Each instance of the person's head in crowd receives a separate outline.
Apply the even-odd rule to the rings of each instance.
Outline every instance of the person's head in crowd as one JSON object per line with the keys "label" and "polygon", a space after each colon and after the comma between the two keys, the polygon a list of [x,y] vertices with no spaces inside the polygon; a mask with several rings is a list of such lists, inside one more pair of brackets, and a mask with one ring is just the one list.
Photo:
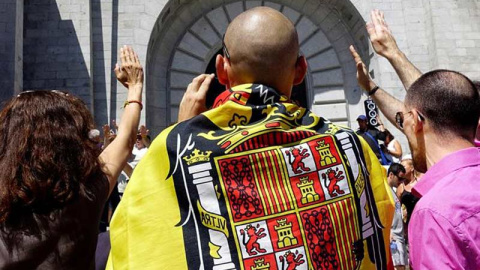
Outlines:
{"label": "person's head in crowd", "polygon": [[139,150],[145,148],[146,146],[143,140],[141,135],[139,134],[137,134],[135,145],[135,147]]}
{"label": "person's head in crowd", "polygon": [[91,130],[90,130],[88,135],[91,140],[96,142],[99,143],[101,142],[100,131],[97,129],[93,129]]}
{"label": "person's head in crowd", "polygon": [[285,96],[290,97],[293,85],[301,84],[307,71],[307,63],[305,58],[299,55],[298,35],[292,22],[280,12],[268,7],[256,7],[240,14],[229,24],[224,37],[223,55],[218,55],[216,61],[216,69],[219,82],[229,88],[246,83],[260,83],[273,87]]}
{"label": "person's head in crowd", "polygon": [[385,129],[386,138],[385,140],[385,144],[387,145],[392,141],[393,141],[395,137],[393,135],[388,129]]}
{"label": "person's head in crowd", "polygon": [[357,120],[357,122],[359,126],[359,130],[364,131],[366,131],[368,129],[367,118],[365,115],[359,115],[356,120]]}
{"label": "person's head in crowd", "polygon": [[475,134],[477,129],[480,111],[480,102],[479,93],[470,79],[458,72],[446,70],[435,70],[424,74],[412,84],[406,96],[405,103],[405,111],[396,113],[397,126],[403,129],[407,137],[412,154],[414,166],[419,172],[426,172],[427,168],[434,164],[436,157],[429,155],[434,151],[439,151],[439,149],[451,148],[450,150],[469,145],[473,145]]}
{"label": "person's head in crowd", "polygon": [[390,186],[393,187],[397,188],[398,186],[406,181],[405,174],[406,174],[406,170],[403,165],[402,165],[398,163],[392,163],[389,168],[387,172],[387,181]]}
{"label": "person's head in crowd", "polygon": [[414,169],[412,157],[410,155],[406,155],[408,156],[403,157],[401,161],[402,166],[404,167],[406,171],[405,174],[405,178],[407,179],[405,184],[409,184],[414,178],[414,174],[415,170]]}
{"label": "person's head in crowd", "polygon": [[0,222],[9,227],[19,228],[36,213],[47,213],[55,209],[59,209],[76,199],[79,193],[83,192],[85,182],[97,180],[103,174],[98,157],[100,150],[97,146],[97,142],[90,137],[94,128],[93,118],[84,103],[77,97],[57,91],[27,91],[12,99],[0,113],[0,168],[0,186]]}

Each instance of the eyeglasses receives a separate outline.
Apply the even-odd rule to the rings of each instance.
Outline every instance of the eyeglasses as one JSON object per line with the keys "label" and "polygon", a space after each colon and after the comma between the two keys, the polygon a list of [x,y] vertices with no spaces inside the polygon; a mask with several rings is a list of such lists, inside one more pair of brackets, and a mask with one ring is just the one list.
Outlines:
{"label": "eyeglasses", "polygon": [[[403,130],[404,126],[403,125],[404,119],[404,115],[407,114],[412,113],[412,111],[409,111],[405,113],[401,112],[397,112],[395,116],[395,120],[398,127]],[[417,110],[417,112],[421,121],[425,120],[425,119]]]}
{"label": "eyeglasses", "polygon": [[222,39],[222,43],[223,51],[225,57],[230,60],[230,55],[226,46],[225,41],[225,34],[224,34]]}

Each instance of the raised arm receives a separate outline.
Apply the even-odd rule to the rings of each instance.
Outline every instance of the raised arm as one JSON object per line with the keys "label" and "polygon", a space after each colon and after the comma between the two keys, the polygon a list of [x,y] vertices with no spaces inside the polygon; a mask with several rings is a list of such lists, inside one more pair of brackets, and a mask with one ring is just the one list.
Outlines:
{"label": "raised arm", "polygon": [[371,13],[371,22],[368,22],[366,27],[373,47],[376,53],[386,58],[394,68],[407,91],[413,82],[415,82],[422,74],[419,69],[415,67],[398,47],[395,39],[385,21],[383,12],[374,9]]}
{"label": "raised arm", "polygon": [[139,129],[139,133],[140,133],[142,140],[143,143],[147,148],[150,147],[151,142],[148,136],[149,134],[149,130],[144,126],[146,125],[141,125]]}
{"label": "raised arm", "polygon": [[120,124],[118,128],[116,139],[100,154],[100,161],[104,164],[103,169],[110,183],[110,193],[115,186],[118,177],[122,170],[125,166],[128,158],[131,154],[132,149],[136,139],[137,131],[142,105],[141,106],[143,83],[143,69],[136,54],[131,47],[126,46],[120,49],[121,66],[117,64],[115,70],[117,78],[122,84],[128,86],[128,91],[126,103]]}
{"label": "raised arm", "polygon": [[[386,117],[392,124],[396,126],[395,116],[397,112],[404,110],[404,106],[403,102],[397,99],[380,88],[377,89],[371,96],[379,108]],[[369,93],[377,86],[371,79],[369,75],[366,67],[359,55],[356,51],[353,46],[350,46],[350,51],[354,60],[356,64],[357,70],[357,79],[359,84],[362,89]]]}
{"label": "raised arm", "polygon": [[105,149],[110,143],[110,126],[107,124],[106,123],[103,127],[103,135],[104,133],[103,142],[104,140],[103,145],[103,149]]}

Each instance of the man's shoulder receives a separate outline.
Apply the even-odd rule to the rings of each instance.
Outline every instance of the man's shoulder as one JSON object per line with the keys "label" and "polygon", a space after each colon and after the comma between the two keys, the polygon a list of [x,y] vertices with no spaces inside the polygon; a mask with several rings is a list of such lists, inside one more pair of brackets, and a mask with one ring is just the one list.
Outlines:
{"label": "man's shoulder", "polygon": [[480,213],[480,192],[478,192],[478,176],[480,173],[480,166],[472,166],[463,168],[446,175],[438,180],[436,184],[420,199],[415,208],[415,212],[428,211],[435,215],[440,215],[451,222],[452,226],[458,226],[469,218]]}

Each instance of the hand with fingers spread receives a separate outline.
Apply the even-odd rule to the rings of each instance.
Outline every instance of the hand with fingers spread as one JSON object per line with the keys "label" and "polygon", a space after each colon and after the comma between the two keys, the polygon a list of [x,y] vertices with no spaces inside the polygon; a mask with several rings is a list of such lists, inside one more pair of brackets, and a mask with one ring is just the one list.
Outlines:
{"label": "hand with fingers spread", "polygon": [[149,131],[146,127],[145,125],[141,125],[139,129],[139,133],[141,137],[143,143],[146,147],[150,147],[151,142],[149,136]]}
{"label": "hand with fingers spread", "polygon": [[133,50],[131,46],[125,46],[120,49],[120,54],[121,64],[116,64],[115,70],[114,70],[118,81],[122,83],[126,87],[128,88],[139,85],[143,86],[143,68],[140,62],[137,54]]}
{"label": "hand with fingers spread", "polygon": [[142,101],[143,79],[143,66],[140,64],[139,57],[130,46],[125,46],[120,49],[120,54],[121,64],[117,64],[114,71],[119,82],[128,88],[127,97],[125,101],[124,109],[118,128],[116,121],[112,119],[112,128],[116,130],[115,139],[109,143],[101,154],[99,158],[104,165],[104,170],[110,183],[110,193],[116,185],[117,179],[131,154],[132,149],[137,138],[138,127],[140,118],[140,114],[143,107]]}
{"label": "hand with fingers spread", "polygon": [[149,134],[149,130],[147,129],[145,125],[141,125],[139,129],[139,134],[143,137],[147,136]]}
{"label": "hand with fingers spread", "polygon": [[189,84],[180,104],[178,119],[178,122],[184,121],[189,119],[207,110],[206,105],[206,98],[208,90],[212,81],[214,77],[214,74],[206,75],[208,74],[202,74],[193,79],[192,83]]}
{"label": "hand with fingers spread", "polygon": [[104,124],[103,127],[103,131],[104,137],[108,137],[110,134],[110,126],[108,124]]}
{"label": "hand with fingers spread", "polygon": [[353,46],[352,44],[349,48],[352,56],[356,64],[357,72],[357,79],[358,83],[362,89],[368,92],[370,92],[376,85],[370,77],[366,66],[363,62],[360,56]]}
{"label": "hand with fingers spread", "polygon": [[372,10],[371,13],[371,22],[368,22],[366,26],[372,45],[376,53],[388,59],[389,60],[396,56],[400,51],[397,45],[396,41],[391,32],[384,18],[384,13],[378,10]]}
{"label": "hand with fingers spread", "polygon": [[412,83],[422,75],[421,71],[411,63],[405,55],[398,47],[396,41],[391,32],[386,22],[385,21],[383,12],[376,10],[371,11],[371,22],[368,22],[366,27],[373,47],[376,53],[386,58],[394,68],[396,72],[403,84],[406,90],[408,90]]}

